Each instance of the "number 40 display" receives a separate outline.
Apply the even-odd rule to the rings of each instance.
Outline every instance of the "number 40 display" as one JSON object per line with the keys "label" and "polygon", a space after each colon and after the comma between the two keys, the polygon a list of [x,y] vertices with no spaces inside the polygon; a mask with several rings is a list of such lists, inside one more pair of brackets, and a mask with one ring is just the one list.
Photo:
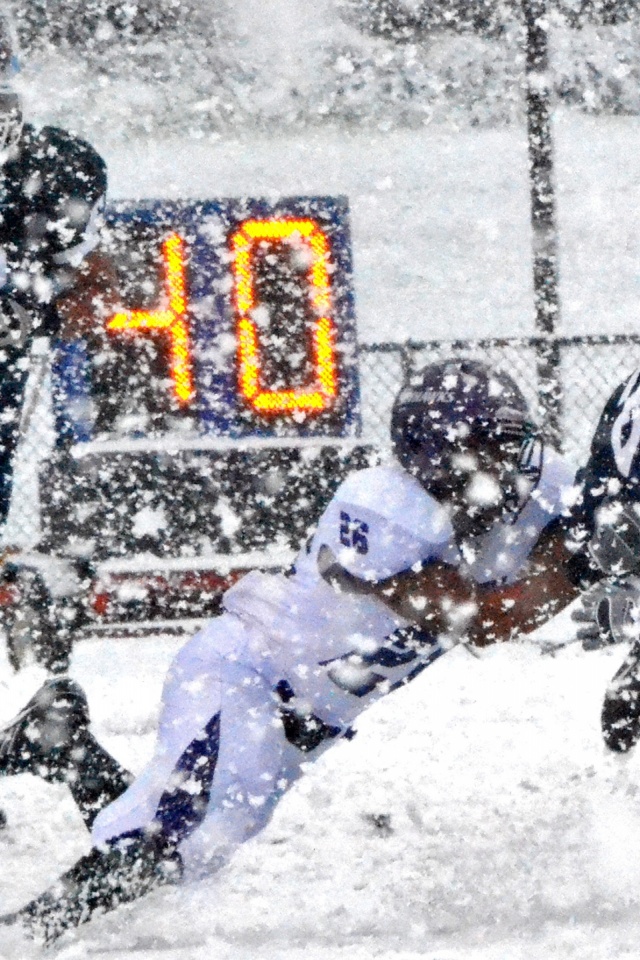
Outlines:
{"label": "number 40 display", "polygon": [[[195,203],[131,201],[116,203],[109,212],[106,246],[118,269],[121,305],[105,319],[108,351],[117,376],[105,377],[105,359],[88,343],[80,350],[62,345],[56,369],[58,403],[75,439],[95,439],[106,432],[117,433],[124,423],[137,422],[136,437],[161,428],[185,433],[180,416],[195,434],[356,436],[359,429],[359,393],[348,208],[345,198],[291,198],[272,205],[260,200],[215,200]],[[109,417],[100,419],[100,406],[109,405]],[[168,420],[157,412],[166,401]],[[137,403],[139,418],[130,416]]]}

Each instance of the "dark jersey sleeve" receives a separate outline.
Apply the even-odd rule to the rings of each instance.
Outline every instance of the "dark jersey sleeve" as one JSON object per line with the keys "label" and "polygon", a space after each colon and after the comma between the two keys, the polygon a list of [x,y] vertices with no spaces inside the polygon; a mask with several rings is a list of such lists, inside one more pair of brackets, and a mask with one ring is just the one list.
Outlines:
{"label": "dark jersey sleeve", "polygon": [[589,459],[579,475],[581,495],[576,514],[588,532],[593,531],[594,513],[605,498],[611,497],[636,502],[640,501],[640,368],[624,382],[617,387],[606,404],[593,436]]}
{"label": "dark jersey sleeve", "polygon": [[578,473],[579,496],[572,512],[570,523],[569,542],[573,544],[574,553],[570,573],[575,582],[584,587],[603,576],[586,547],[594,532],[596,511],[607,498],[634,503],[640,502],[640,368],[615,389],[605,406],[593,436],[588,461]]}

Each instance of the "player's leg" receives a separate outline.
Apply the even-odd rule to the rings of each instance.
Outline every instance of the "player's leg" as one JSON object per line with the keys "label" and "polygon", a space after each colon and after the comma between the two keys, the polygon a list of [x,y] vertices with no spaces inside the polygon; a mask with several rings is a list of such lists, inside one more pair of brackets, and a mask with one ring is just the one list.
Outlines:
{"label": "player's leg", "polygon": [[243,641],[244,629],[232,616],[221,617],[185,646],[174,662],[165,687],[157,750],[150,765],[126,792],[97,817],[92,834],[96,847],[70,870],[57,885],[8,919],[25,926],[31,935],[51,942],[67,929],[89,920],[94,910],[107,911],[121,903],[142,896],[154,886],[179,877],[181,861],[176,848],[185,849],[195,868],[218,866],[237,845],[258,831],[268,821],[275,798],[284,786],[281,777],[283,753],[287,745],[272,688],[256,671],[235,657],[220,657],[216,650]]}
{"label": "player's leg", "polygon": [[[13,925],[33,939],[51,942],[65,931],[89,919],[96,910],[105,911],[143,895],[153,887],[180,876],[180,857],[153,819],[180,756],[171,729],[171,715],[177,715],[173,702],[189,679],[183,671],[173,671],[165,687],[165,700],[169,691],[169,712],[163,730],[154,759],[140,779],[135,782],[132,796],[125,795],[125,806],[119,806],[114,796],[115,813],[111,813],[98,836],[102,841],[61,877],[55,886],[14,913],[0,918],[0,925]],[[68,757],[73,755],[77,746],[83,751],[85,744],[77,744],[75,731],[86,727],[88,717],[84,699],[68,681],[65,695],[55,699],[42,713],[48,723],[33,722],[34,708],[33,700],[5,733],[4,764],[0,759],[0,773],[33,772],[51,780],[66,779]],[[195,747],[191,752],[196,761],[207,751],[197,739],[202,725],[197,707],[191,717],[196,722]],[[52,727],[42,750],[39,743],[42,725]],[[60,687],[60,680],[45,683],[45,688]],[[215,754],[215,736],[209,752]],[[194,698],[187,696],[185,710]]]}
{"label": "player's leg", "polygon": [[626,752],[632,748],[640,737],[640,640],[635,640],[621,667],[614,676],[605,694],[601,717],[603,736],[608,747],[617,752]]}
{"label": "player's leg", "polygon": [[[221,847],[228,851],[261,828],[270,798],[277,790],[284,749],[287,745],[280,716],[281,703],[271,684],[251,663],[248,629],[234,616],[227,615],[217,618],[183,647],[171,666],[163,692],[163,706],[159,723],[157,746],[151,763],[120,798],[98,815],[91,835],[96,844],[108,843],[111,838],[139,830],[159,830],[171,846],[183,845],[201,826],[206,817],[207,824],[221,812]],[[208,845],[212,860],[219,864],[223,852]]]}
{"label": "player's leg", "polygon": [[[25,363],[19,364],[18,360],[22,358],[22,354],[11,350],[4,350],[5,359],[0,364],[0,532],[4,526],[8,516],[11,499],[13,475],[13,462],[19,434],[19,426],[28,371]],[[0,569],[7,557],[13,550],[4,543],[0,547]],[[0,830],[6,826],[6,814],[0,809]]]}
{"label": "player's leg", "polygon": [[12,722],[0,731],[0,776],[10,776],[25,773],[37,775],[49,782],[63,782],[67,784],[88,828],[92,825],[99,811],[124,792],[132,779],[131,775],[101,746],[89,729],[89,712],[86,697],[80,686],[68,678],[56,678],[46,682]]}
{"label": "player's leg", "polygon": [[2,927],[15,927],[21,931],[25,939],[50,944],[68,930],[87,922],[97,912],[107,912],[122,904],[136,900],[158,886],[177,883],[181,876],[181,861],[176,851],[168,851],[153,834],[140,834],[122,838],[101,848],[95,847],[60,877],[55,885],[15,913],[0,916],[0,948],[2,944]]}
{"label": "player's leg", "polygon": [[272,684],[255,671],[237,663],[229,666],[225,674],[221,701],[219,749],[216,768],[204,816],[197,830],[187,827],[183,834],[180,846],[186,872],[191,876],[208,875],[228,861],[237,847],[261,831],[268,823],[280,798],[299,775],[302,761],[309,761],[309,755],[291,747],[287,741],[280,711],[280,702],[274,694]]}
{"label": "player's leg", "polygon": [[[225,686],[222,678],[228,669],[226,653],[232,661],[240,660],[245,643],[245,629],[237,618],[226,615],[214,619],[179,650],[170,667],[163,688],[161,709],[154,752],[151,760],[123,795],[99,814],[93,827],[92,838],[96,844],[107,842],[110,838],[148,827],[153,822],[169,783],[176,780],[176,770],[188,770],[193,750],[210,759],[199,761],[198,768],[211,779],[217,759],[218,731],[216,718],[220,714]],[[196,792],[207,785],[203,775]]]}

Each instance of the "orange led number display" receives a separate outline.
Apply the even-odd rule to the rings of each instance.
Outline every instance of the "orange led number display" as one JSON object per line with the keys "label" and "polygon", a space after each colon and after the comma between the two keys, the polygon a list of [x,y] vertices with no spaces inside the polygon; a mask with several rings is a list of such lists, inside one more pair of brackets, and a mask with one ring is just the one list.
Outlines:
{"label": "orange led number display", "polygon": [[111,333],[132,333],[154,331],[165,331],[169,339],[170,372],[175,396],[179,404],[184,406],[190,403],[194,396],[188,318],[187,313],[188,303],[185,278],[185,243],[177,233],[173,233],[162,242],[162,255],[164,267],[164,283],[168,307],[151,311],[137,310],[118,312],[109,319],[106,325]]}
{"label": "orange led number display", "polygon": [[[231,243],[238,344],[239,373],[238,380],[240,393],[256,411],[265,414],[301,411],[318,413],[329,408],[337,393],[337,383],[328,263],[329,251],[327,239],[315,220],[309,219],[252,219],[244,222],[232,236]],[[307,275],[310,299],[314,314],[312,341],[314,381],[302,388],[279,390],[264,389],[260,381],[261,370],[259,336],[252,312],[257,307],[252,262],[256,246],[264,241],[274,244],[301,242],[309,252],[309,267]]]}

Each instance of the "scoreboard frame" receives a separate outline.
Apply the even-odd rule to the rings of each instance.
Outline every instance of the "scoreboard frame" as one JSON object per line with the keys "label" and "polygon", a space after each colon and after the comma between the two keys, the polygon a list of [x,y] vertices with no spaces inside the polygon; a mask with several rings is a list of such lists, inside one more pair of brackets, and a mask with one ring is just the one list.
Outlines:
{"label": "scoreboard frame", "polygon": [[[348,204],[345,197],[295,197],[272,202],[252,198],[196,201],[119,201],[111,205],[106,216],[106,245],[126,282],[128,265],[142,255],[135,249],[137,232],[155,235],[161,275],[149,278],[148,286],[155,289],[151,302],[124,303],[104,323],[114,350],[119,339],[131,346],[136,337],[162,336],[166,345],[168,375],[173,393],[173,424],[185,416],[176,433],[200,436],[358,437],[361,429],[356,330]],[[117,439],[117,417],[109,416],[109,430],[96,428],[94,374],[90,346],[81,340],[57,345],[54,381],[59,436],[69,443]],[[257,296],[254,265],[261,249],[263,260],[286,255],[297,268],[303,262],[307,317],[303,338],[280,331],[279,338],[270,334],[268,311]],[[262,369],[273,351],[272,340],[286,359],[302,354],[313,373],[306,382],[273,386]],[[138,426],[122,432],[123,438],[164,431]],[[123,403],[132,403],[127,389],[121,389]]]}

